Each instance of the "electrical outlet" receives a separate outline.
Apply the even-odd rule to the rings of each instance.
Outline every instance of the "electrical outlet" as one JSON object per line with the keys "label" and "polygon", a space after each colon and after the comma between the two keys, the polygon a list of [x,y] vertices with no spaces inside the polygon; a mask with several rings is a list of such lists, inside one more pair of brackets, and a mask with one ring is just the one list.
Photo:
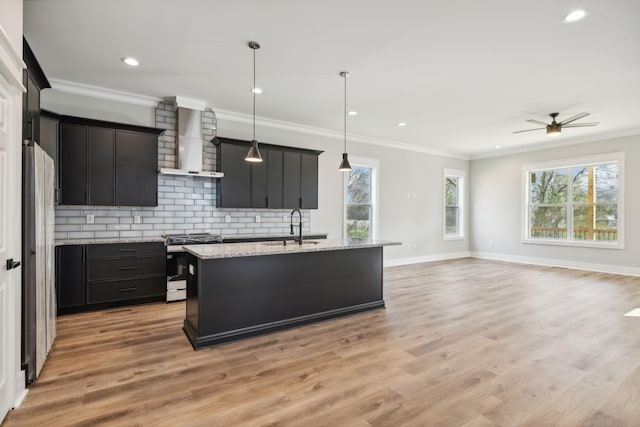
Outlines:
{"label": "electrical outlet", "polygon": [[257,223],[261,223],[261,217],[260,215],[256,215],[255,218],[255,222]]}
{"label": "electrical outlet", "polygon": [[94,224],[95,220],[95,216],[92,214],[87,214],[86,217],[86,223],[89,224]]}
{"label": "electrical outlet", "polygon": [[133,220],[134,224],[141,224],[141,216],[139,215],[135,215]]}
{"label": "electrical outlet", "polygon": [[231,216],[229,215],[225,215],[225,223],[230,223],[231,221]]}

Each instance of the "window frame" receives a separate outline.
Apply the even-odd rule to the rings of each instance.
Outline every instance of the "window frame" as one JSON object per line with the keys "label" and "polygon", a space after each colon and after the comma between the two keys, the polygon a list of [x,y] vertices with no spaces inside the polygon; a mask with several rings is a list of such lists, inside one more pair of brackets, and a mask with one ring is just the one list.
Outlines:
{"label": "window frame", "polygon": [[[465,211],[466,189],[466,171],[461,169],[443,168],[442,195],[442,225],[443,241],[462,240],[466,239],[466,216]],[[458,206],[458,234],[447,234],[446,225],[446,210],[447,206],[446,201],[446,185],[448,177],[454,177],[458,179],[458,189],[457,194]]]}
{"label": "window frame", "polygon": [[[371,215],[370,234],[369,239],[373,240],[377,239],[379,228],[378,220],[379,216],[378,196],[379,188],[379,159],[355,156],[350,156],[350,164],[354,167],[362,167],[371,169]],[[347,205],[348,175],[351,172],[339,172],[343,174],[343,194],[342,201],[343,205],[342,230],[342,238],[347,239]]]}
{"label": "window frame", "polygon": [[[624,152],[609,153],[527,164],[522,166],[522,187],[521,218],[522,222],[521,231],[521,242],[525,244],[533,244],[563,246],[593,248],[624,249],[624,206],[625,194],[624,190],[625,174],[624,170],[625,156]],[[618,163],[618,184],[617,189],[618,193],[617,210],[618,214],[617,223],[617,242],[601,241],[574,240],[570,233],[573,229],[573,214],[574,202],[572,196],[573,186],[569,186],[566,208],[567,212],[567,239],[530,238],[530,225],[529,210],[530,196],[529,177],[531,172],[566,168],[568,169],[595,165]]]}

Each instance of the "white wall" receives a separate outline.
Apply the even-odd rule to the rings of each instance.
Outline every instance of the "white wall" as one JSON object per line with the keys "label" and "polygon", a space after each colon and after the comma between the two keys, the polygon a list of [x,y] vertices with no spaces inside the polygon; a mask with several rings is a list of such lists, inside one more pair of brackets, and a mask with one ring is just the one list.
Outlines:
{"label": "white wall", "polygon": [[[444,168],[468,169],[468,161],[400,150],[367,144],[349,142],[348,152],[352,155],[378,159],[380,163],[379,177],[380,185],[379,201],[380,205],[379,239],[400,241],[404,244],[399,247],[389,247],[385,249],[385,259],[400,262],[441,258],[448,256],[443,254],[466,254],[468,250],[468,240],[452,241],[442,241],[442,177]],[[315,232],[328,232],[331,239],[342,237],[343,205],[343,174],[337,170],[342,155],[342,141],[335,138],[258,125],[256,132],[259,141],[268,143],[320,150],[325,150],[319,158],[319,209],[311,212],[311,230]],[[144,122],[146,116],[151,116],[152,108],[135,106],[49,90],[43,96],[43,108],[64,114],[147,125],[152,122]],[[218,117],[218,136],[251,140],[251,124],[223,119]],[[416,193],[416,199],[406,197],[407,192]],[[409,244],[416,246],[411,250]]]}
{"label": "white wall", "polygon": [[[640,223],[636,220],[640,215],[640,193],[637,187],[640,183],[640,135],[626,137],[492,158],[473,160],[470,168],[471,202],[471,250],[484,256],[502,259],[526,261],[537,263],[640,275]],[[625,152],[625,246],[624,250],[559,246],[522,243],[522,204],[523,197],[522,166],[531,163],[620,151]]]}
{"label": "white wall", "polygon": [[0,0],[0,26],[7,35],[14,49],[20,54],[21,59],[22,57],[23,18],[23,0]]}

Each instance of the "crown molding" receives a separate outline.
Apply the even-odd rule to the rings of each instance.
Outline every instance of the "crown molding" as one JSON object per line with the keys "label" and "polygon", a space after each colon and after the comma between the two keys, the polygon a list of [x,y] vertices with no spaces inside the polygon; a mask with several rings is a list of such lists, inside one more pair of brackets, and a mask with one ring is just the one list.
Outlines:
{"label": "crown molding", "polygon": [[[464,154],[409,144],[397,141],[356,134],[348,134],[348,141],[384,147],[388,148],[421,153],[443,157],[469,160],[469,156]],[[344,136],[342,132],[285,121],[256,116],[256,124],[264,127],[325,137],[334,139],[343,140]],[[240,113],[211,107],[215,112],[218,119],[226,120],[238,123],[249,124],[253,124],[253,116],[248,114]]]}
{"label": "crown molding", "polygon": [[21,55],[12,44],[8,36],[2,27],[0,25],[0,73],[12,86],[16,87],[23,92],[27,92],[22,82],[22,70],[26,68],[26,65],[22,59]]}
{"label": "crown molding", "polygon": [[147,107],[154,107],[163,100],[159,98],[101,87],[58,79],[50,78],[49,80],[52,86],[52,89],[60,92],[102,99]]}
{"label": "crown molding", "polygon": [[600,133],[582,137],[575,137],[560,141],[556,139],[542,143],[535,143],[504,150],[499,150],[471,155],[468,159],[473,160],[477,160],[507,156],[517,154],[551,149],[587,143],[595,142],[636,135],[640,135],[640,128],[631,128],[620,130]]}

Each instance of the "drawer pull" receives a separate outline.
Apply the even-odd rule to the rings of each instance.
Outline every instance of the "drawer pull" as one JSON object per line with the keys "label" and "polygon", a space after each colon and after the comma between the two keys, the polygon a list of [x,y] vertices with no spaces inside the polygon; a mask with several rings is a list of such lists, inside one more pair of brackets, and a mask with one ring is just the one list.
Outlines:
{"label": "drawer pull", "polygon": [[138,268],[135,266],[131,266],[129,267],[122,267],[118,269],[120,270],[135,270]]}
{"label": "drawer pull", "polygon": [[128,292],[137,290],[137,288],[136,287],[133,287],[129,288],[123,288],[118,291],[122,292]]}
{"label": "drawer pull", "polygon": [[136,249],[121,249],[118,251],[123,252],[135,252],[138,250]]}

